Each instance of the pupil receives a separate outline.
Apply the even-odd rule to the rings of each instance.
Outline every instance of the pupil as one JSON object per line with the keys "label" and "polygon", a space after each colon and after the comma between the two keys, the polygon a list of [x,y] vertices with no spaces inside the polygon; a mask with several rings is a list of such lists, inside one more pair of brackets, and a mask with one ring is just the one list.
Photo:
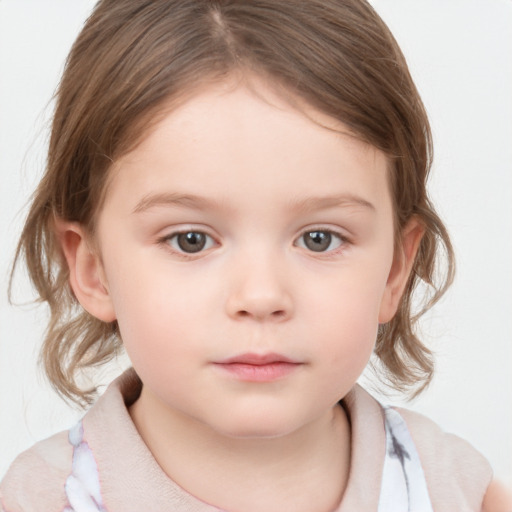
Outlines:
{"label": "pupil", "polygon": [[321,231],[316,231],[305,234],[304,242],[307,248],[313,251],[317,252],[321,252],[326,250],[330,246],[332,237],[330,233]]}
{"label": "pupil", "polygon": [[206,243],[206,237],[203,233],[189,232],[187,233],[183,233],[178,235],[177,241],[180,248],[182,250],[185,252],[192,253],[198,252],[203,249]]}

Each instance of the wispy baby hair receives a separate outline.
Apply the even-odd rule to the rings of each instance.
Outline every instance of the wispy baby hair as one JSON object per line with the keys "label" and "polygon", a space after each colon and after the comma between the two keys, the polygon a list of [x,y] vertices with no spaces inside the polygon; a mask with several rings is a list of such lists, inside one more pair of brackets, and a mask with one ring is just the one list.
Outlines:
{"label": "wispy baby hair", "polygon": [[[102,204],[111,165],[121,156],[136,146],[154,123],[201,86],[224,79],[232,73],[262,75],[277,88],[344,123],[356,136],[383,151],[389,158],[389,181],[395,215],[396,247],[399,251],[401,229],[415,215],[426,229],[396,318],[380,328],[375,350],[384,378],[396,388],[418,393],[430,380],[433,369],[432,354],[415,334],[414,323],[442,295],[453,277],[453,251],[446,231],[427,197],[426,184],[432,157],[431,133],[425,110],[398,45],[385,24],[365,0],[100,0],[74,43],[58,88],[46,169],[34,197],[18,247],[15,263],[24,258],[40,300],[48,303],[51,317],[40,356],[50,381],[62,396],[80,403],[91,402],[95,389],[83,389],[76,383],[80,370],[109,361],[122,347],[116,323],[103,323],[80,308],[69,286],[69,272],[56,235],[55,219],[78,222],[94,237],[96,216]],[[431,290],[422,306],[413,312],[412,293],[421,281]],[[443,251],[446,270],[437,280],[438,253]]]}

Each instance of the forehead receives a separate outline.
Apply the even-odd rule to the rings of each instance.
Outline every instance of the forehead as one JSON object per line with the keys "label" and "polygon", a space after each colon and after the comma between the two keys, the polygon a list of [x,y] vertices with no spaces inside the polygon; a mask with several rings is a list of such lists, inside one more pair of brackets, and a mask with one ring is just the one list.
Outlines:
{"label": "forehead", "polygon": [[295,97],[285,98],[272,87],[261,81],[243,82],[232,80],[207,86],[194,94],[176,108],[165,110],[137,147],[117,160],[112,169],[109,188],[130,189],[140,195],[156,192],[159,187],[171,191],[208,195],[214,192],[226,200],[243,202],[244,198],[259,192],[262,201],[275,200],[290,194],[299,197],[332,195],[333,185],[349,194],[372,197],[374,201],[387,200],[387,160],[384,154],[356,137],[340,122],[310,107]]}

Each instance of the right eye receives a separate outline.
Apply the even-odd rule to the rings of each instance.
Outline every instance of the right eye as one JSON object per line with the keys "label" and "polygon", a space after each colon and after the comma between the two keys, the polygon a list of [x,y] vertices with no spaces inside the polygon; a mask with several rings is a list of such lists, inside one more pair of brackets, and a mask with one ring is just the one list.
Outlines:
{"label": "right eye", "polygon": [[165,237],[165,241],[176,251],[189,254],[197,253],[210,248],[215,244],[213,238],[205,233],[197,231],[188,231],[186,232],[176,233],[169,236]]}

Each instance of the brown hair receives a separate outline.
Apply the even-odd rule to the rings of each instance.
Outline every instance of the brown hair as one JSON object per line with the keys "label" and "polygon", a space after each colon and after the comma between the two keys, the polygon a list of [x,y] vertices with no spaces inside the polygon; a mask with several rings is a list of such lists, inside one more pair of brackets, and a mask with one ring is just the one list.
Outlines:
{"label": "brown hair", "polygon": [[[65,398],[84,403],[92,401],[95,389],[82,390],[76,381],[81,369],[107,362],[121,347],[116,323],[106,324],[88,314],[77,303],[68,284],[69,273],[55,234],[54,217],[81,223],[94,233],[94,217],[100,206],[109,169],[113,161],[134,147],[160,115],[163,107],[198,86],[239,71],[263,74],[306,103],[343,122],[360,138],[388,154],[390,161],[390,184],[395,210],[397,235],[413,215],[423,223],[425,231],[399,310],[393,320],[380,328],[375,351],[384,378],[396,388],[419,392],[429,383],[433,370],[432,352],[415,336],[414,325],[419,316],[438,300],[452,280],[454,267],[452,247],[446,231],[429,201],[425,188],[432,157],[431,135],[427,116],[402,54],[388,28],[365,0],[100,0],[72,48],[58,89],[45,175],[35,193],[16,254],[15,265],[23,256],[41,301],[49,303],[51,316],[41,353],[46,372],[55,389]],[[413,312],[412,293],[421,281],[431,290],[419,311]],[[444,248],[446,272],[440,276],[436,275],[439,248]]]}

